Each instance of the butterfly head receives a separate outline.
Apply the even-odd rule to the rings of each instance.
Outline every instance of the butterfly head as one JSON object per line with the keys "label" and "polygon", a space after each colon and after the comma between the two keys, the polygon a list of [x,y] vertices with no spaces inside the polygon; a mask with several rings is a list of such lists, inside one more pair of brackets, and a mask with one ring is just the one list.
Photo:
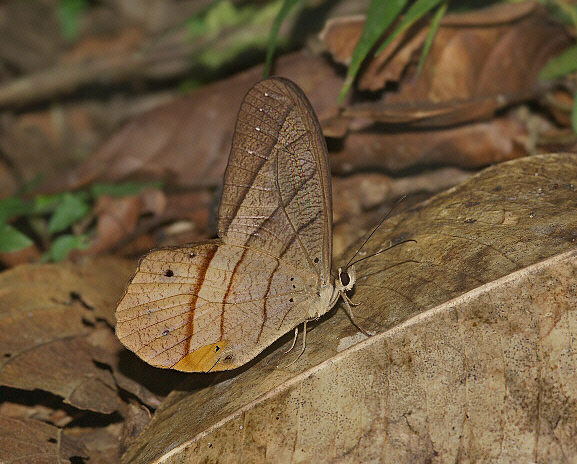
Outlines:
{"label": "butterfly head", "polygon": [[349,267],[341,268],[338,269],[338,274],[336,284],[336,288],[340,293],[345,292],[352,289],[356,282],[356,274],[354,265]]}

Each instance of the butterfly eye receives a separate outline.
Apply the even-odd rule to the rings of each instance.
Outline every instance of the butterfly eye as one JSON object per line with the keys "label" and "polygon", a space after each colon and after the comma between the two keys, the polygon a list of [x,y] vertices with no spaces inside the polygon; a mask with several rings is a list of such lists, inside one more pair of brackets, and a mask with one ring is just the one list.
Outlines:
{"label": "butterfly eye", "polygon": [[350,277],[348,273],[346,270],[340,272],[339,279],[342,285],[346,287],[350,282]]}

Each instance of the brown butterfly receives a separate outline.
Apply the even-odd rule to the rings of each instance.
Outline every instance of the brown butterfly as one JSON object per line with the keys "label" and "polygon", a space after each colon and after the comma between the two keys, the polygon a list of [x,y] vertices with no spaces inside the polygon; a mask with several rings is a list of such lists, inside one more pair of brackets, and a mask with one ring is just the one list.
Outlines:
{"label": "brown butterfly", "polygon": [[154,250],[143,257],[118,306],[116,333],[121,342],[145,361],[155,366],[190,372],[203,372],[236,368],[248,362],[285,333],[295,328],[295,339],[299,324],[311,321],[328,312],[342,296],[351,318],[350,301],[345,292],[355,285],[354,267],[339,271],[336,279],[331,274],[332,236],[332,204],[328,153],[318,120],[310,103],[302,91],[292,81],[276,77],[258,82],[246,95],[238,114],[231,152],[225,174],[218,220],[218,239],[177,247]]}

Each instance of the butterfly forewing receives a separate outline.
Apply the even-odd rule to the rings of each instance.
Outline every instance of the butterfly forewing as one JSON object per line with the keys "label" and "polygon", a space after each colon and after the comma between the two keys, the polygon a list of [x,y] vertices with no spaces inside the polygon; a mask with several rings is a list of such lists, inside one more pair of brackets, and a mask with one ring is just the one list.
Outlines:
{"label": "butterfly forewing", "polygon": [[187,371],[201,371],[231,369],[244,364],[285,333],[310,317],[322,314],[330,308],[320,296],[321,287],[330,285],[332,213],[327,151],[316,116],[304,94],[290,80],[271,78],[258,83],[248,92],[240,109],[225,177],[219,213],[218,231],[220,239],[182,247],[155,250],[143,258],[117,309],[117,334],[120,340],[143,359],[156,366]]}
{"label": "butterfly forewing", "polygon": [[274,78],[259,82],[247,94],[240,109],[225,177],[219,213],[219,236],[226,237],[226,242],[251,246],[265,250],[282,259],[311,269],[325,283],[330,280],[332,231],[332,211],[330,191],[330,180],[326,145],[315,113],[302,91],[287,79]]}

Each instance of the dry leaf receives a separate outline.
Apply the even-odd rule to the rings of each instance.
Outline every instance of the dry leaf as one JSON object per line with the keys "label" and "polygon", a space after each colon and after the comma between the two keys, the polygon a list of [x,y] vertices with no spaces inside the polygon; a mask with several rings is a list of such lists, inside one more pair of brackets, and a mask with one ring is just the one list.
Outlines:
{"label": "dry leaf", "polygon": [[166,207],[166,196],[161,190],[146,188],[138,194],[119,198],[103,195],[98,198],[94,208],[94,213],[97,217],[97,234],[93,240],[90,248],[83,253],[87,254],[97,254],[109,250],[134,232],[140,216],[146,214],[150,215],[155,219],[164,214]]}
{"label": "dry leaf", "polygon": [[165,462],[234,460],[255,461],[309,461],[317,459],[360,462],[383,459],[400,461],[551,461],[576,459],[575,426],[577,415],[576,358],[571,341],[575,338],[577,254],[576,155],[547,155],[520,159],[490,168],[460,185],[388,221],[367,248],[367,254],[409,238],[416,240],[357,264],[356,315],[363,327],[378,334],[346,350],[359,339],[357,330],[340,310],[309,332],[305,354],[297,363],[287,366],[296,354],[283,355],[290,335],[276,344],[248,368],[212,376],[214,386],[191,392],[199,376],[191,375],[189,384],[172,393],[123,457],[124,462]]}
{"label": "dry leaf", "polygon": [[[429,23],[422,22],[407,30],[382,53],[371,59],[359,77],[359,89],[375,91],[384,88],[388,81],[401,82],[402,87],[396,92],[387,94],[387,105],[389,109],[392,104],[410,101],[428,102],[464,101],[474,97],[487,97],[501,95],[501,99],[493,104],[504,103],[508,95],[515,95],[531,89],[537,72],[552,56],[570,45],[571,39],[560,23],[555,22],[537,2],[498,4],[471,12],[450,14],[442,19],[429,55],[420,73],[415,76],[415,61],[426,38]],[[351,31],[356,28],[358,38],[364,25],[364,20],[358,16],[346,20],[330,21],[321,35],[330,51],[342,62],[348,61],[340,42],[340,29],[344,29],[344,35],[354,41],[354,35]],[[337,49],[331,40],[338,36]],[[349,44],[346,50],[352,51]]]}
{"label": "dry leaf", "polygon": [[71,409],[62,404],[60,400],[48,393],[28,392],[22,392],[21,390],[2,388],[2,402],[0,405],[0,416],[15,419],[31,419],[53,425],[61,428],[66,426],[71,423],[74,419],[70,413]]}
{"label": "dry leaf", "polygon": [[[110,413],[116,410],[120,405],[115,382],[109,370],[95,365],[94,360],[100,351],[98,344],[91,337],[94,328],[102,325],[101,319],[108,321],[109,325],[106,329],[112,335],[110,325],[114,325],[113,310],[117,300],[133,267],[123,262],[109,258],[96,260],[86,260],[80,265],[70,264],[21,266],[0,274],[0,350],[2,357],[0,364],[0,385],[30,390],[41,389],[62,396],[65,402],[78,408]],[[116,352],[121,347],[116,342]]]}
{"label": "dry leaf", "polygon": [[[338,256],[353,242],[370,231],[379,220],[389,213],[399,211],[390,211],[395,201],[403,195],[410,196],[411,203],[416,203],[421,198],[427,198],[436,193],[465,180],[472,175],[469,172],[449,167],[429,171],[413,176],[406,176],[395,179],[383,174],[358,174],[347,177],[333,177],[332,181],[333,201],[333,255]],[[403,202],[400,206],[405,210],[408,204]]]}
{"label": "dry leaf", "polygon": [[[128,179],[163,179],[169,186],[202,187],[220,185],[228,154],[238,108],[245,93],[262,75],[262,67],[258,66],[229,79],[205,86],[184,97],[135,118],[111,138],[70,176],[69,185],[75,187],[94,181],[115,182]],[[296,80],[310,98],[320,117],[336,114],[336,96],[342,80],[335,75],[330,65],[321,59],[300,53],[296,53],[279,59],[276,64],[275,73]]]}
{"label": "dry leaf", "polygon": [[[511,112],[495,117],[497,113],[525,101],[535,100],[546,92],[546,86],[536,81],[537,73],[546,62],[572,43],[569,33],[534,2],[498,4],[472,13],[447,15],[443,20],[422,69],[417,73],[417,64],[428,26],[426,22],[416,24],[380,55],[370,59],[359,77],[358,87],[363,90],[383,91],[380,99],[370,102],[359,102],[343,109],[339,117],[332,118],[327,125],[330,129],[327,135],[343,139],[342,144],[335,147],[336,169],[344,173],[360,169],[376,168],[396,171],[424,164],[445,164],[470,168],[524,156],[529,149],[516,141],[527,137],[528,126]],[[342,20],[327,24],[324,36],[332,47],[330,36],[339,36],[339,29],[343,28],[348,37],[355,24],[361,30],[363,22],[353,17],[349,22]],[[338,48],[333,51],[343,60],[343,48]],[[396,85],[386,87],[391,80]]]}
{"label": "dry leaf", "polygon": [[[117,462],[120,451],[120,440],[124,426],[120,421],[123,414],[134,422],[126,401],[126,394],[120,395],[119,388],[131,394],[150,407],[157,408],[163,396],[182,380],[182,373],[168,373],[162,377],[156,376],[153,368],[140,362],[123,348],[113,331],[116,302],[135,266],[114,257],[86,259],[76,264],[70,262],[47,265],[21,266],[0,274],[0,380],[4,396],[0,409],[0,426],[9,432],[0,431],[0,462],[12,457],[23,462],[56,462],[58,456],[62,462],[69,457],[84,457],[96,462]],[[139,405],[141,414],[146,414],[146,407]],[[132,428],[142,427],[142,419],[140,425],[133,423]],[[18,438],[13,438],[14,430],[18,431]],[[33,440],[27,434],[36,435]],[[36,461],[29,456],[38,456]]]}
{"label": "dry leaf", "polygon": [[25,248],[11,252],[4,252],[0,253],[0,263],[6,268],[10,268],[22,264],[38,262],[41,258],[42,254],[37,244],[33,244]]}
{"label": "dry leaf", "polygon": [[71,438],[85,446],[86,452],[84,456],[87,456],[86,462],[101,464],[114,463],[119,461],[120,454],[119,442],[122,432],[122,424],[116,423],[103,427],[94,427],[96,428],[85,427],[69,428],[65,429],[63,434],[65,438]]}
{"label": "dry leaf", "polygon": [[134,402],[133,402],[128,405],[126,417],[124,424],[122,437],[121,438],[121,447],[124,452],[126,447],[125,444],[132,442],[142,431],[151,418],[151,413],[147,408]]}
{"label": "dry leaf", "polygon": [[45,463],[52,462],[70,462],[69,459],[87,457],[88,453],[81,441],[70,437],[63,436],[59,428],[35,420],[13,419],[0,416],[0,454],[2,461],[6,463],[11,462]]}
{"label": "dry leaf", "polygon": [[398,172],[414,166],[433,165],[450,165],[470,169],[485,165],[518,158],[525,155],[526,151],[516,140],[527,136],[527,128],[513,113],[490,121],[465,125],[444,130],[424,131],[406,131],[390,132],[382,130],[353,132],[346,136],[339,150],[334,152],[331,162],[333,172],[344,174],[360,170],[381,169]]}

